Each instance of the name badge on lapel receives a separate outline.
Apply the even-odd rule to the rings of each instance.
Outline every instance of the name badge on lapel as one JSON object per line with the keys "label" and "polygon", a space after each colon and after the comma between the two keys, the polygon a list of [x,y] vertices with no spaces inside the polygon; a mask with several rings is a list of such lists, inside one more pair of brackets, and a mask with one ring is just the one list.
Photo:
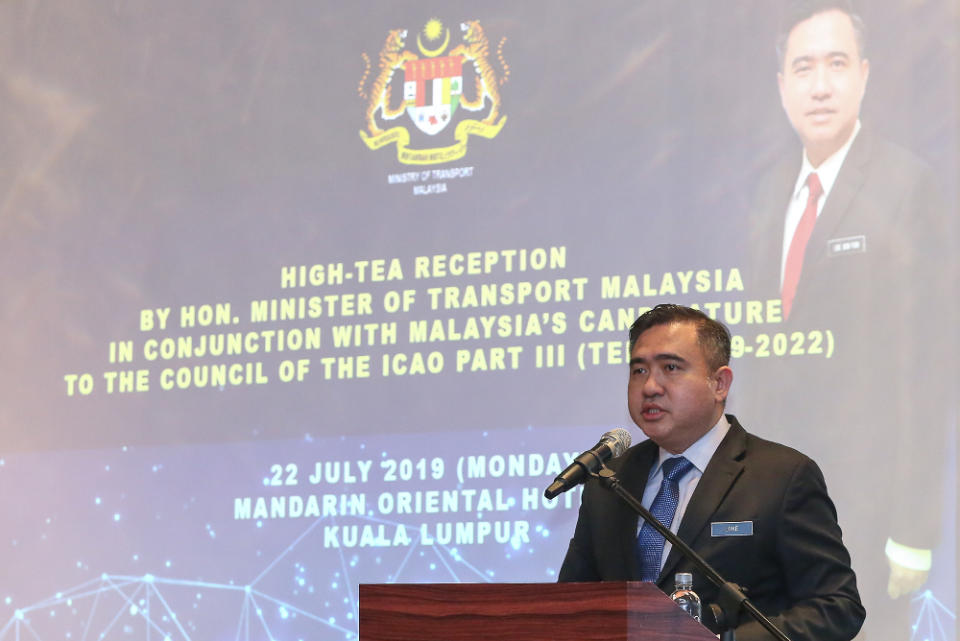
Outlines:
{"label": "name badge on lapel", "polygon": [[711,523],[711,537],[717,537],[744,536],[753,536],[753,521],[742,521],[740,522],[717,522]]}
{"label": "name badge on lapel", "polygon": [[831,257],[842,255],[858,253],[865,253],[867,250],[866,238],[864,234],[856,236],[832,239],[828,240],[828,250]]}

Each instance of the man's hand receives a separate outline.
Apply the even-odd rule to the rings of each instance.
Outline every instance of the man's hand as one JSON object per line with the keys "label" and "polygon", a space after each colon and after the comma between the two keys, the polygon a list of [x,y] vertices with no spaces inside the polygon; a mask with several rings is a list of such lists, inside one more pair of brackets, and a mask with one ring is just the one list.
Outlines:
{"label": "man's hand", "polygon": [[932,550],[907,546],[888,538],[885,548],[885,552],[890,570],[888,585],[888,594],[892,600],[916,591],[926,582],[932,563]]}
{"label": "man's hand", "polygon": [[902,596],[916,591],[922,587],[928,578],[929,571],[913,569],[899,564],[888,557],[888,563],[890,568],[890,572],[888,584],[888,594],[891,599],[896,599]]}

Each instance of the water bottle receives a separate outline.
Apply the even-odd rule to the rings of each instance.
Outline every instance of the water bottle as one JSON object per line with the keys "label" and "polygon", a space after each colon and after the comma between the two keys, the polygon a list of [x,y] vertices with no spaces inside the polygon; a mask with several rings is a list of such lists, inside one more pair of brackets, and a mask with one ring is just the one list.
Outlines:
{"label": "water bottle", "polygon": [[680,572],[675,575],[675,590],[670,596],[678,605],[697,621],[701,621],[701,601],[699,597],[692,589],[692,573]]}

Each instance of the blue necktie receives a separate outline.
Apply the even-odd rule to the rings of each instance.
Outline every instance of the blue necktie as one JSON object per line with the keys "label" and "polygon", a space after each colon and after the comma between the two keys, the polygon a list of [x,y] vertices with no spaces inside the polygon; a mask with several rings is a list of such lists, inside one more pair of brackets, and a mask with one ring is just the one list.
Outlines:
{"label": "blue necktie", "polygon": [[[692,463],[682,456],[665,460],[662,465],[663,479],[659,490],[650,508],[652,515],[666,527],[670,529],[679,501],[679,488],[678,481],[693,467]],[[664,537],[651,527],[648,523],[644,522],[637,539],[636,549],[640,580],[645,581],[656,581],[660,573],[661,559],[665,542]]]}

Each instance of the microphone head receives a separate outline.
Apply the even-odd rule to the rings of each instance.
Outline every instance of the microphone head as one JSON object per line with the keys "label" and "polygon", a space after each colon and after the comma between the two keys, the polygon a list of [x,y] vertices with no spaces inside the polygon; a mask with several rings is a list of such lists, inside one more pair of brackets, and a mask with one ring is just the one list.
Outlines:
{"label": "microphone head", "polygon": [[612,458],[615,458],[623,454],[631,446],[631,435],[625,428],[617,428],[604,434],[603,438],[608,441],[610,447],[612,452]]}

